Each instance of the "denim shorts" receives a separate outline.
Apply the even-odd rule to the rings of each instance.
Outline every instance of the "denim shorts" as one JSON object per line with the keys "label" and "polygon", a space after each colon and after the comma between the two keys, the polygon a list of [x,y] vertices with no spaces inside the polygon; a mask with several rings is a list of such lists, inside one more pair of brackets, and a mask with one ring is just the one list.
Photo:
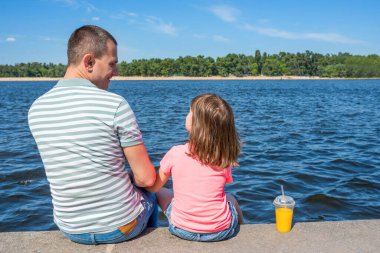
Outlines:
{"label": "denim shorts", "polygon": [[205,242],[220,241],[228,239],[236,236],[240,229],[238,222],[238,214],[234,206],[231,202],[227,202],[232,216],[230,227],[224,230],[218,232],[206,233],[201,233],[191,232],[180,228],[175,226],[171,222],[171,217],[172,203],[169,204],[165,213],[168,219],[169,223],[169,232],[174,235],[183,239],[193,241]]}
{"label": "denim shorts", "polygon": [[132,230],[127,233],[128,234],[123,234],[120,229],[111,232],[101,233],[70,234],[65,232],[63,232],[65,236],[74,242],[82,244],[94,245],[95,244],[106,244],[117,243],[129,240],[137,236],[144,231],[146,227],[157,227],[158,215],[158,208],[156,198],[154,193],[150,193],[143,189],[140,188],[136,190],[139,190],[144,198],[141,202],[144,208],[137,218],[137,223]]}

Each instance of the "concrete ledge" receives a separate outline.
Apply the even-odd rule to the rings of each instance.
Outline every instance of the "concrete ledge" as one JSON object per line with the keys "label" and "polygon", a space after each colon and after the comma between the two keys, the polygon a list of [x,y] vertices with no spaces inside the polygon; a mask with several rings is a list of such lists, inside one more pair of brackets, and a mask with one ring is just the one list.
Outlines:
{"label": "concrete ledge", "polygon": [[72,253],[81,252],[150,252],[219,252],[284,252],[288,253],[309,252],[380,252],[380,219],[375,220],[365,220],[349,221],[296,223],[290,233],[280,233],[276,232],[274,224],[261,224],[243,225],[236,237],[226,241],[210,243],[192,242],[183,240],[169,234],[166,228],[147,230],[145,234],[133,240],[127,242],[116,244],[90,246],[77,244],[68,240],[58,231],[34,232],[6,232],[0,233],[0,251],[9,253],[18,252],[24,252],[63,253],[68,252]]}

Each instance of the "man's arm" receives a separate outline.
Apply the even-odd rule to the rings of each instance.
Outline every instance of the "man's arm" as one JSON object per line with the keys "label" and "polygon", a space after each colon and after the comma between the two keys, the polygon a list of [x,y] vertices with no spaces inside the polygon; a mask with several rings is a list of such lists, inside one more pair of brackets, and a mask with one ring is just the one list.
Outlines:
{"label": "man's arm", "polygon": [[164,173],[162,169],[159,169],[155,183],[150,187],[147,187],[146,190],[150,192],[158,192],[165,184],[168,181],[169,177],[169,176]]}
{"label": "man's arm", "polygon": [[130,166],[134,176],[136,186],[143,187],[148,187],[153,185],[155,181],[156,177],[155,170],[150,160],[146,149],[144,144],[137,145],[123,148],[124,153]]}

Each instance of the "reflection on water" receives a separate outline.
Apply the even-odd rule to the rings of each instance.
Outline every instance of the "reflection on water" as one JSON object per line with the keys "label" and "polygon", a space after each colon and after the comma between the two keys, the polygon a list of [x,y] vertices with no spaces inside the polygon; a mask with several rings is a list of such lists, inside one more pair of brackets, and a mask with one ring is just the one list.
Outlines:
{"label": "reflection on water", "polygon": [[[231,104],[235,112],[236,122],[243,145],[239,167],[233,169],[234,182],[227,186],[227,191],[234,193],[240,202],[247,223],[273,223],[274,219],[273,199],[280,194],[280,184],[284,185],[286,192],[296,200],[294,221],[306,221],[380,218],[380,146],[380,80],[287,81],[273,81],[116,81],[111,84],[110,90],[123,96],[128,100],[135,113],[153,164],[157,166],[160,160],[171,146],[185,142],[187,138],[184,123],[191,99],[200,93],[211,92],[219,94]],[[0,231],[45,230],[57,229],[53,221],[50,193],[38,151],[27,126],[27,110],[35,99],[53,86],[55,82],[19,83],[4,82],[0,86],[1,98],[0,105],[0,193],[2,197],[0,204]],[[167,225],[164,216],[160,213],[160,225]]]}

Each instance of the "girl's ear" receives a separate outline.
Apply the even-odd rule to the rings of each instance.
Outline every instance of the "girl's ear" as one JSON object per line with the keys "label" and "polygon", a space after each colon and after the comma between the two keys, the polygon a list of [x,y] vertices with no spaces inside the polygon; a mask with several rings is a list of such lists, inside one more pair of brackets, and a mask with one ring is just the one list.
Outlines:
{"label": "girl's ear", "polygon": [[193,115],[191,109],[186,117],[186,120],[185,124],[186,130],[190,133],[192,126],[192,119]]}

